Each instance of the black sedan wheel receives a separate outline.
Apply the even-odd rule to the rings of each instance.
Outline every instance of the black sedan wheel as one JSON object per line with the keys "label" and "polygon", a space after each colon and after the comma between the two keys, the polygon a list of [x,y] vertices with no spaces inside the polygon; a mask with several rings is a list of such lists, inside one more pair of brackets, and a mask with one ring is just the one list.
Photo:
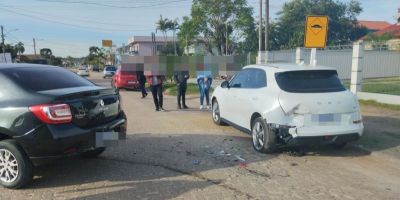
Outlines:
{"label": "black sedan wheel", "polygon": [[23,186],[31,180],[33,175],[32,169],[32,165],[28,157],[25,153],[14,141],[10,140],[0,141],[0,184],[7,188],[19,188]]}

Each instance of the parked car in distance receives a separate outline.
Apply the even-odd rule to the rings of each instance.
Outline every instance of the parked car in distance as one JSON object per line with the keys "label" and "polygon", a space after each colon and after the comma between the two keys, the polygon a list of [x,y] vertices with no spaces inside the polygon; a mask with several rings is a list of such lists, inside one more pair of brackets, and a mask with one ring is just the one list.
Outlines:
{"label": "parked car in distance", "polygon": [[105,78],[114,76],[115,73],[117,69],[115,66],[107,65],[105,65],[103,72],[103,78]]}
{"label": "parked car in distance", "polygon": [[92,71],[100,72],[100,69],[98,65],[94,65],[92,69]]}
{"label": "parked car in distance", "polygon": [[103,138],[116,138],[123,139],[126,134],[127,119],[120,105],[120,96],[114,88],[102,88],[68,70],[59,67],[48,65],[22,64],[0,64],[0,123],[0,185],[9,188],[20,188],[30,181],[33,175],[33,167],[42,164],[50,159],[59,158],[72,155],[80,155],[88,157],[94,157],[100,154],[105,150],[107,143]]}
{"label": "parked car in distance", "polygon": [[87,67],[82,66],[78,68],[77,74],[80,76],[85,77],[85,76],[88,77],[89,75],[89,69],[88,71]]}
{"label": "parked car in distance", "polygon": [[363,125],[357,97],[343,86],[335,69],[321,66],[306,66],[293,64],[275,63],[264,65],[253,65],[245,67],[228,81],[224,81],[220,86],[216,88],[212,96],[212,120],[219,125],[225,123],[232,125],[239,129],[252,135],[253,146],[256,151],[268,153],[273,152],[280,146],[289,145],[328,144],[338,147],[344,147],[348,142],[356,140],[362,135]]}
{"label": "parked car in distance", "polygon": [[138,79],[138,73],[144,74],[143,73],[143,71],[136,71],[128,66],[119,66],[119,67],[115,74],[112,78],[112,86],[118,89],[123,89],[121,88],[130,89],[138,89],[140,86]]}

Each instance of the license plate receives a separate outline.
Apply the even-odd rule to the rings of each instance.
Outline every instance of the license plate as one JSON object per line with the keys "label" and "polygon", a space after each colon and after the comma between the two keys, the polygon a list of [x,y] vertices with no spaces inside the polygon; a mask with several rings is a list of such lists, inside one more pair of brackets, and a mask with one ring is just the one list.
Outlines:
{"label": "license plate", "polygon": [[96,132],[96,147],[104,147],[113,145],[117,144],[119,140],[121,140],[125,139],[124,134],[117,132],[109,131],[111,132]]}
{"label": "license plate", "polygon": [[334,115],[332,114],[320,114],[319,117],[319,122],[333,122],[334,120]]}
{"label": "license plate", "polygon": [[137,82],[133,81],[128,81],[128,84],[135,84]]}

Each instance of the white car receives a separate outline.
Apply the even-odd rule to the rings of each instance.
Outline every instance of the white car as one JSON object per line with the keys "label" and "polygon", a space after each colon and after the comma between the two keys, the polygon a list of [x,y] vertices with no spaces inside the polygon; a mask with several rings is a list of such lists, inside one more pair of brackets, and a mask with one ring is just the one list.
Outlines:
{"label": "white car", "polygon": [[348,142],[356,140],[362,135],[363,127],[359,104],[356,96],[345,88],[338,77],[337,71],[333,68],[318,66],[314,67],[294,64],[280,63],[261,65],[251,65],[245,67],[228,81],[224,81],[215,90],[212,96],[212,116],[214,123],[220,125],[226,123],[252,135],[253,146],[256,151],[267,153],[274,152],[279,146],[288,145],[329,144],[339,148],[344,147]]}
{"label": "white car", "polygon": [[78,75],[83,77],[86,76],[88,77],[89,76],[89,72],[88,68],[84,67],[80,67],[77,72]]}

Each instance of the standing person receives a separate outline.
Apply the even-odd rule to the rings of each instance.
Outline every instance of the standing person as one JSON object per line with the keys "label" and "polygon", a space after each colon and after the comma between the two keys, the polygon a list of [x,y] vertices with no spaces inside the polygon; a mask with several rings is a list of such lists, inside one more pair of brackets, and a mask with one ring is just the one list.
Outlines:
{"label": "standing person", "polygon": [[151,90],[155,106],[155,110],[158,111],[165,111],[163,108],[163,82],[165,78],[164,76],[158,75],[151,75],[146,77],[147,78],[147,82],[150,84],[151,88]]}
{"label": "standing person", "polygon": [[205,107],[203,106],[204,100],[205,97],[206,99],[207,106],[206,109],[210,109],[209,92],[212,83],[212,79],[210,75],[206,76],[202,75],[200,75],[197,77],[197,81],[200,93],[200,110],[201,110]]}
{"label": "standing person", "polygon": [[[175,81],[177,85],[177,99],[178,109],[188,109],[188,107],[185,102],[185,96],[187,88],[187,81],[189,77],[189,75],[187,71],[183,71],[185,72],[179,72],[175,73],[174,78]],[[182,101],[182,105],[181,103]]]}
{"label": "standing person", "polygon": [[142,95],[142,99],[146,97],[148,94],[145,87],[146,81],[146,77],[144,76],[144,72],[142,71],[137,71],[137,78],[139,83],[139,87],[140,87]]}

